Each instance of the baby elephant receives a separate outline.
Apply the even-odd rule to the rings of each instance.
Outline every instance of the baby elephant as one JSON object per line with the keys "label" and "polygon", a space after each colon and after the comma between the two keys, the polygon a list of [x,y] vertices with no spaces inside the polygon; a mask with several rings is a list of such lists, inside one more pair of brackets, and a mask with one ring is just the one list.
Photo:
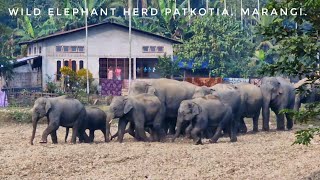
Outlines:
{"label": "baby elephant", "polygon": [[231,142],[237,141],[236,133],[232,116],[232,108],[224,104],[220,101],[218,97],[214,96],[215,97],[210,97],[198,98],[190,100],[186,100],[182,101],[178,110],[178,115],[176,128],[176,133],[172,141],[173,141],[179,136],[183,122],[186,121],[190,122],[192,125],[191,135],[196,145],[202,144],[201,139],[201,134],[206,130],[210,128],[212,129],[217,128],[214,135],[209,142],[216,143],[221,135],[222,130],[227,130],[230,136]]}
{"label": "baby elephant", "polygon": [[[92,107],[87,107],[86,110],[86,118],[87,122],[86,127],[90,132],[89,138],[89,142],[93,142],[94,140],[94,131],[97,130],[101,130],[104,135],[105,142],[109,142],[110,126],[109,122],[107,122],[107,117],[106,113],[102,110],[98,108]],[[67,140],[68,135],[69,131],[69,128],[66,128],[65,143]]]}
{"label": "baby elephant", "polygon": [[145,129],[150,127],[151,131],[151,135],[153,140],[160,141],[164,134],[163,130],[161,126],[165,113],[160,101],[156,96],[148,94],[140,94],[133,96],[121,96],[113,98],[113,99],[109,108],[108,118],[119,118],[118,130],[117,134],[118,136],[118,140],[120,143],[123,141],[123,137],[125,133],[125,129],[128,122],[130,122],[131,125],[129,129],[131,131],[130,134],[135,136],[136,139],[144,141],[149,141],[149,139],[146,135]]}

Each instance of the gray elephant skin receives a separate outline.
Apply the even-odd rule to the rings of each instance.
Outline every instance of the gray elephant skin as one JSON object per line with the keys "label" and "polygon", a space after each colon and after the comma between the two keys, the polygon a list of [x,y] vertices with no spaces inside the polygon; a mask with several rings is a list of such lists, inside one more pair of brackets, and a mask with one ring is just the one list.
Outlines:
{"label": "gray elephant skin", "polygon": [[309,79],[305,78],[294,84],[294,88],[299,88],[304,85],[305,92],[297,93],[295,97],[295,103],[294,110],[299,111],[300,108],[302,103],[304,104],[309,103],[319,102],[320,100],[320,92],[319,87],[320,83],[319,80],[315,81],[314,84],[308,84],[308,80]]}
{"label": "gray elephant skin", "polygon": [[240,84],[235,84],[235,87],[239,89],[241,95],[242,107],[243,105],[242,111],[242,115],[240,121],[240,132],[245,133],[247,132],[247,128],[244,121],[244,117],[253,119],[253,132],[258,132],[258,121],[260,114],[263,102],[263,97],[260,88],[252,84],[246,83],[238,83]]}
{"label": "gray elephant skin", "polygon": [[[108,121],[107,123],[107,117],[106,113],[102,110],[98,108],[94,107],[87,107],[86,110],[86,129],[88,129],[90,133],[89,136],[89,142],[93,142],[95,137],[94,134],[95,130],[99,130],[103,133],[105,142],[109,142],[110,141],[109,137],[110,131],[110,125]],[[67,126],[66,130],[65,141],[66,143],[68,135],[69,131],[69,128]]]}
{"label": "gray elephant skin", "polygon": [[245,117],[249,118],[253,118],[253,131],[256,132],[258,131],[258,121],[263,102],[262,93],[259,87],[248,83],[240,83],[235,85],[231,84],[218,84],[211,87],[202,87],[197,89],[193,98],[200,97],[204,97],[205,95],[212,94],[219,96],[222,102],[227,104],[231,106],[233,110],[233,113],[238,124],[237,126],[238,132],[245,133],[247,132],[247,128],[244,121]]}
{"label": "gray elephant skin", "polygon": [[284,109],[293,109],[295,102],[295,90],[292,84],[288,82],[282,77],[265,77],[261,79],[261,84],[260,88],[263,96],[263,106],[262,110],[263,118],[263,131],[269,131],[269,127],[270,109],[276,114],[277,126],[277,130],[285,130],[284,116],[286,116],[287,122],[287,128],[288,130],[292,129],[293,125],[292,117],[288,114],[278,113]]}
{"label": "gray elephant skin", "polygon": [[162,105],[165,109],[165,121],[164,126],[165,129],[169,128],[169,133],[174,135],[176,121],[179,107],[181,102],[184,100],[192,99],[193,96],[197,88],[199,87],[188,82],[182,82],[170,79],[160,78],[162,79],[152,79],[147,82],[141,81],[136,81],[132,82],[130,89],[129,96],[144,93],[153,94],[157,96],[161,102]]}
{"label": "gray elephant skin", "polygon": [[76,144],[76,137],[78,136],[81,142],[85,140],[84,133],[85,135],[85,130],[86,120],[85,122],[86,111],[84,107],[81,102],[75,99],[64,96],[52,98],[46,98],[42,97],[37,99],[34,104],[32,111],[32,121],[33,127],[32,136],[30,142],[33,146],[33,141],[35,136],[38,120],[46,116],[48,120],[48,126],[44,131],[40,143],[47,143],[47,136],[51,133],[52,143],[58,143],[56,132],[59,126],[68,127],[73,129],[71,142]]}
{"label": "gray elephant skin", "polygon": [[209,95],[204,98],[198,98],[190,100],[185,100],[181,102],[178,112],[177,128],[176,133],[173,140],[179,136],[181,130],[181,126],[184,121],[191,122],[192,126],[191,135],[193,139],[195,144],[202,144],[201,135],[205,130],[210,129],[216,129],[214,135],[211,139],[211,143],[215,143],[219,138],[223,129],[229,133],[230,137],[230,141],[233,142],[237,141],[236,133],[234,126],[232,111],[231,107],[225,104],[220,101],[219,97],[213,95]]}
{"label": "gray elephant skin", "polygon": [[240,120],[242,116],[244,109],[244,102],[242,102],[240,90],[235,86],[231,84],[217,84],[211,87],[210,87],[212,96],[213,95],[218,96],[221,102],[231,107],[232,109],[233,117],[233,121],[235,124],[234,128],[237,133],[239,128],[241,132],[242,131],[240,125]]}
{"label": "gray elephant skin", "polygon": [[[149,128],[152,129],[151,135],[153,140],[158,141],[162,140],[164,133],[161,127],[165,114],[164,109],[159,99],[154,95],[143,93],[143,94],[127,96],[122,96],[114,97],[109,108],[109,112],[108,115],[110,119],[119,118],[118,130],[117,134],[118,136],[118,140],[121,144],[124,135],[126,126],[129,121],[135,132],[135,138],[139,140],[146,141],[151,141],[146,135],[145,128]],[[133,130],[131,127],[129,130]]]}

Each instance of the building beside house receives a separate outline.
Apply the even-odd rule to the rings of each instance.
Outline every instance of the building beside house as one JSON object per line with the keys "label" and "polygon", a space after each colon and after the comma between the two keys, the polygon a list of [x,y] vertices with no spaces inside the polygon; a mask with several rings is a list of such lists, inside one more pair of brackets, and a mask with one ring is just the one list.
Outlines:
{"label": "building beside house", "polygon": [[30,56],[18,59],[17,60],[13,62],[13,74],[11,78],[9,79],[10,78],[5,79],[5,77],[1,77],[0,89],[4,90],[5,91],[9,91],[18,92],[23,90],[26,89],[33,91],[41,91],[42,87],[42,57],[38,55],[34,55],[36,56]]}
{"label": "building beside house", "polygon": [[[21,43],[27,45],[28,57],[24,57],[27,59],[31,57],[41,57],[41,63],[42,87],[45,87],[46,81],[46,77],[49,76],[59,82],[61,75],[60,69],[64,66],[68,66],[75,71],[86,67],[86,54],[88,54],[88,69],[93,74],[93,78],[98,81],[104,78],[112,79],[116,78],[121,80],[128,79],[129,75],[129,27],[120,24],[109,22],[103,22],[101,23],[88,26],[88,52],[86,52],[85,43],[85,27],[78,28],[73,30],[56,33],[48,36]],[[157,73],[156,65],[159,56],[163,56],[165,54],[169,56],[173,56],[173,45],[181,42],[172,39],[148,32],[132,28],[132,79],[139,79],[158,78],[160,73]]]}

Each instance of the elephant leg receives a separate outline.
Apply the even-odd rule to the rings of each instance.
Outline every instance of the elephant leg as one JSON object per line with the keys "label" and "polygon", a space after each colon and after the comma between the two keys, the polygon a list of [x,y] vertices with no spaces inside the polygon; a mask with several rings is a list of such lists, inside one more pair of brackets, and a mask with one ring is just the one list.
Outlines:
{"label": "elephant leg", "polygon": [[247,133],[247,127],[244,121],[244,117],[242,117],[240,118],[239,133]]}
{"label": "elephant leg", "polygon": [[[130,125],[129,128],[125,130],[124,134],[128,133],[133,137],[135,138],[135,134],[134,127],[133,129]],[[110,140],[114,139],[114,138],[118,137],[118,133],[119,134],[117,131],[114,135],[112,135]]]}
{"label": "elephant leg", "polygon": [[213,129],[213,127],[210,127],[206,129],[204,134],[205,138],[210,139],[214,136]]}
{"label": "elephant leg", "polygon": [[51,137],[53,144],[57,144],[58,143],[56,131],[54,131],[50,134],[51,136]]}
{"label": "elephant leg", "polygon": [[192,128],[191,135],[192,137],[195,145],[197,145],[202,144],[201,137],[201,133],[205,128],[206,130],[207,125],[207,122],[203,122],[201,119],[197,119],[196,124],[195,123],[193,130]]}
{"label": "elephant leg", "polygon": [[[78,135],[79,128],[79,124],[78,121],[74,123],[72,129],[72,134],[71,143],[75,144],[76,142],[76,138]],[[83,137],[81,136],[84,136],[79,133],[79,138],[80,142],[83,141]]]}
{"label": "elephant leg", "polygon": [[287,121],[287,129],[290,130],[292,129],[293,125],[293,120],[291,115],[287,113],[285,114]]}
{"label": "elephant leg", "polygon": [[137,117],[138,120],[135,120],[135,130],[136,134],[139,138],[140,139],[143,141],[147,142],[150,141],[148,137],[146,135],[144,125],[144,121],[145,123],[144,117]]}
{"label": "elephant leg", "polygon": [[258,132],[258,125],[259,113],[257,116],[256,114],[253,118],[253,130],[254,134],[256,132]]}
{"label": "elephant leg", "polygon": [[74,122],[72,129],[72,136],[71,143],[75,144],[76,142],[76,137],[79,137],[79,141],[82,142],[88,143],[90,142],[90,138],[87,136],[86,131],[86,127],[87,125],[85,117],[86,115],[86,111],[83,109],[78,115],[77,119]]}
{"label": "elephant leg", "polygon": [[230,118],[231,120],[231,122],[229,121],[227,122],[230,122],[229,126],[230,128],[230,142],[236,142],[237,140],[237,129],[235,124],[237,123],[233,121],[232,120],[232,118],[230,117],[228,116],[224,118],[225,120],[225,118],[229,119]]}
{"label": "elephant leg", "polygon": [[86,143],[90,143],[90,137],[85,133],[87,132],[83,132],[83,134],[79,129],[78,134],[80,144],[81,143],[85,142]]}
{"label": "elephant leg", "polygon": [[175,134],[176,122],[177,122],[176,118],[170,118],[166,119],[168,126],[168,134],[170,135],[174,135]]}
{"label": "elephant leg", "polygon": [[187,138],[191,138],[191,134],[192,128],[193,128],[192,123],[190,123],[185,130],[185,137]]}
{"label": "elephant leg", "polygon": [[135,134],[134,137],[137,141],[143,141],[141,137],[139,135],[137,130],[135,130],[134,133]]}
{"label": "elephant leg", "polygon": [[166,135],[168,134],[169,126],[167,120],[164,120],[164,124],[163,122],[162,128],[163,128]]}
{"label": "elephant leg", "polygon": [[268,102],[264,102],[262,110],[263,120],[263,131],[269,131],[270,128],[269,127],[270,109],[269,111],[269,100]]}
{"label": "elephant leg", "polygon": [[176,125],[177,123],[176,127],[177,125],[177,128],[175,132],[175,134],[172,139],[171,141],[174,142],[176,138],[178,138],[180,134],[182,125],[182,121],[180,118],[178,119]]}
{"label": "elephant leg", "polygon": [[48,126],[44,131],[42,135],[42,141],[41,139],[40,143],[47,143],[47,139],[48,135],[52,133],[52,132],[57,130],[59,127],[59,120],[56,120],[52,118],[50,118],[50,121]]}
{"label": "elephant leg", "polygon": [[67,138],[69,133],[69,127],[66,127],[65,141],[66,142],[67,142]]}
{"label": "elephant leg", "polygon": [[113,135],[112,135],[110,140],[112,140],[117,137],[118,137],[118,132],[117,132]]}
{"label": "elephant leg", "polygon": [[102,132],[104,136],[105,142],[109,142],[107,133],[106,132],[106,128],[102,128],[101,131]]}
{"label": "elephant leg", "polygon": [[193,139],[195,145],[203,144],[202,143],[201,138],[200,134],[201,136],[201,131],[202,131],[200,127],[196,126],[192,129],[191,134],[191,135]]}
{"label": "elephant leg", "polygon": [[90,130],[89,140],[91,144],[94,140],[94,130]]}
{"label": "elephant leg", "polygon": [[219,127],[217,128],[215,133],[213,137],[210,139],[210,143],[216,143],[219,138],[221,137],[222,131],[222,127],[221,126],[217,126]]}
{"label": "elephant leg", "polygon": [[110,134],[111,136],[110,129],[111,129],[110,126],[111,126],[109,122],[106,122],[106,126],[103,128],[105,136],[105,142],[110,142],[110,137],[111,139]]}
{"label": "elephant leg", "polygon": [[132,137],[135,137],[135,124],[132,122],[130,122],[129,127],[130,128],[126,129],[125,133],[129,133]]}
{"label": "elephant leg", "polygon": [[153,129],[151,130],[155,132],[155,136],[157,138],[153,140],[155,140],[160,142],[160,141],[164,140],[165,136],[164,130],[163,130],[161,126],[163,122],[163,113],[159,111],[159,113],[155,116],[153,124]]}
{"label": "elephant leg", "polygon": [[119,119],[118,128],[118,142],[121,143],[123,142],[123,138],[125,133],[125,129],[128,122],[128,120],[123,118],[121,118]]}
{"label": "elephant leg", "polygon": [[275,111],[277,124],[277,130],[285,130],[284,116],[285,115],[281,113],[280,115],[278,111]]}

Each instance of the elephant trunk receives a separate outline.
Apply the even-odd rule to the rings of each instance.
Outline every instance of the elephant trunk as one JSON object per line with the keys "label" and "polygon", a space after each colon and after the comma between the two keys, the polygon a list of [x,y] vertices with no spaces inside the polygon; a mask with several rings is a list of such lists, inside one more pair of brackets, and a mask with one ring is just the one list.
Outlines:
{"label": "elephant trunk", "polygon": [[112,137],[111,133],[110,128],[111,130],[111,125],[112,121],[114,118],[114,113],[110,111],[108,111],[106,121],[106,134],[107,138],[106,140],[108,143],[111,139],[111,135]]}
{"label": "elephant trunk", "polygon": [[37,125],[39,118],[37,115],[33,115],[32,117],[32,121],[33,127],[32,134],[30,142],[31,145],[33,145],[33,139],[34,141],[36,131]]}
{"label": "elephant trunk", "polygon": [[263,130],[265,131],[269,131],[269,124],[270,112],[269,108],[270,100],[266,99],[264,99],[262,110],[263,120]]}
{"label": "elephant trunk", "polygon": [[174,136],[172,140],[173,141],[179,136],[181,132],[181,128],[183,120],[180,115],[179,115],[177,119],[176,127],[176,131]]}
{"label": "elephant trunk", "polygon": [[301,106],[301,96],[300,98],[301,95],[300,94],[296,94],[295,97],[295,102],[294,109],[295,111],[299,111],[299,110]]}

